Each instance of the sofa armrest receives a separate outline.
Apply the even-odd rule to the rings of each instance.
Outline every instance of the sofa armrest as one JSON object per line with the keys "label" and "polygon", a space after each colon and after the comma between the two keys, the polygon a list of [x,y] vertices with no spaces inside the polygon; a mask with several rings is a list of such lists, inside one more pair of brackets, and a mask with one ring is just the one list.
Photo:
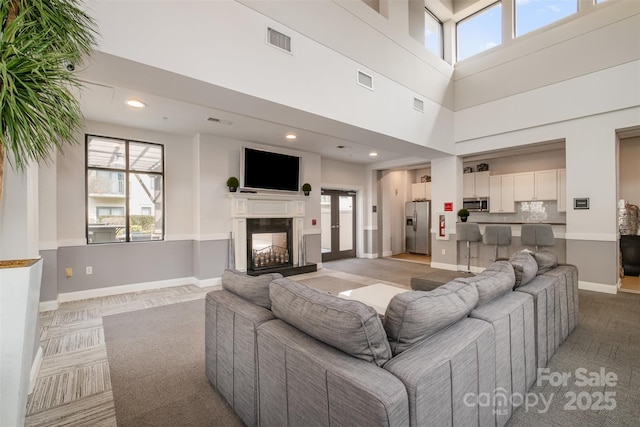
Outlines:
{"label": "sofa armrest", "polygon": [[421,426],[426,425],[483,426],[494,425],[495,421],[491,405],[476,405],[480,393],[488,393],[491,402],[495,393],[495,341],[493,329],[489,323],[477,319],[465,318],[419,343],[389,361],[384,368],[396,376],[404,383],[408,393],[411,425]]}
{"label": "sofa armrest", "polygon": [[278,319],[261,325],[258,330],[260,425],[308,425],[311,419],[315,425],[409,426],[408,405],[406,389],[400,380],[376,364],[356,358],[311,337],[283,321]]}
{"label": "sofa armrest", "polygon": [[205,307],[205,368],[207,377],[220,394],[248,426],[257,425],[258,402],[257,379],[257,356],[256,329],[260,325],[275,318],[271,311],[243,299],[225,290],[220,290],[207,293]]}

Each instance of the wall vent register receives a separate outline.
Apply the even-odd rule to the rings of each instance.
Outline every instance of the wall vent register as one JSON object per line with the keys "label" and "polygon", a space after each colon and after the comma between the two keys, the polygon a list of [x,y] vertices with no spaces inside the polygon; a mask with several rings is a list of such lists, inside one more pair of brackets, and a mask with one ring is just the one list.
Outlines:
{"label": "wall vent register", "polygon": [[424,102],[421,100],[417,98],[414,98],[413,105],[415,110],[422,112],[424,112]]}
{"label": "wall vent register", "polygon": [[358,84],[367,88],[373,90],[373,77],[359,70],[358,71],[358,75],[357,80]]}
{"label": "wall vent register", "polygon": [[291,53],[291,37],[288,36],[271,28],[267,27],[267,42],[271,45]]}

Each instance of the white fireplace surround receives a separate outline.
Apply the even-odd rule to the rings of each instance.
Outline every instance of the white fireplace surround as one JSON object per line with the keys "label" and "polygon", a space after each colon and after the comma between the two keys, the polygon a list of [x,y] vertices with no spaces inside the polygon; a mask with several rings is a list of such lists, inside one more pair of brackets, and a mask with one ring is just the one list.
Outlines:
{"label": "white fireplace surround", "polygon": [[300,266],[303,259],[305,201],[307,197],[298,195],[252,193],[226,193],[231,200],[232,235],[234,246],[235,269],[246,273],[247,267],[247,218],[290,218],[292,219],[293,267]]}

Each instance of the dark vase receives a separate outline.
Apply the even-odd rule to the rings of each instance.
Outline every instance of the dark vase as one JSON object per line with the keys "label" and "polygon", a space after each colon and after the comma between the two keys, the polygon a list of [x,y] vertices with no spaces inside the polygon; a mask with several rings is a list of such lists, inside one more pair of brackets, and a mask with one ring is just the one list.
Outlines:
{"label": "dark vase", "polygon": [[461,222],[467,222],[467,218],[469,217],[466,216],[462,216],[461,218],[460,216]]}
{"label": "dark vase", "polygon": [[235,192],[237,191],[237,187],[229,187],[229,191],[231,192]]}
{"label": "dark vase", "polygon": [[310,192],[308,191],[303,191],[303,192],[305,196],[309,196]]}

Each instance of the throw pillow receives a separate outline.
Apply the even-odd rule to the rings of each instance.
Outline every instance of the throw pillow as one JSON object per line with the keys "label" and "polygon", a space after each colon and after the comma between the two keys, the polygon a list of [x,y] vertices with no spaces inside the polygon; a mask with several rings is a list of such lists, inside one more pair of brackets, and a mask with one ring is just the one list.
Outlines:
{"label": "throw pillow", "polygon": [[408,349],[416,343],[425,339],[468,315],[478,302],[478,293],[475,287],[459,282],[450,282],[431,291],[415,291],[401,293],[392,298],[386,311],[384,325],[389,341],[394,356]]}
{"label": "throw pillow", "polygon": [[513,254],[509,259],[509,261],[514,268],[515,276],[515,288],[525,285],[535,277],[538,269],[538,265],[535,259],[529,252],[520,251]]}
{"label": "throw pillow", "polygon": [[538,265],[538,275],[543,274],[557,267],[558,265],[558,261],[557,256],[553,253],[549,251],[543,251],[539,252],[533,253],[534,258]]}
{"label": "throw pillow", "polygon": [[270,273],[257,276],[250,276],[244,273],[234,270],[227,269],[223,272],[222,279],[222,288],[250,302],[268,309],[271,309],[271,301],[269,295],[269,284],[274,280],[283,277],[280,273]]}
{"label": "throw pillow", "polygon": [[512,290],[516,281],[516,277],[514,269],[508,261],[496,261],[478,275],[466,278],[464,277],[456,278],[455,281],[474,285],[477,289],[479,297],[478,302],[479,307]]}
{"label": "throw pillow", "polygon": [[272,305],[272,312],[277,317],[316,339],[334,347],[354,357],[383,366],[391,357],[391,352],[384,328],[376,310],[358,301],[343,299],[339,297],[313,289],[288,279],[282,278],[273,281],[270,286],[270,294]]}

